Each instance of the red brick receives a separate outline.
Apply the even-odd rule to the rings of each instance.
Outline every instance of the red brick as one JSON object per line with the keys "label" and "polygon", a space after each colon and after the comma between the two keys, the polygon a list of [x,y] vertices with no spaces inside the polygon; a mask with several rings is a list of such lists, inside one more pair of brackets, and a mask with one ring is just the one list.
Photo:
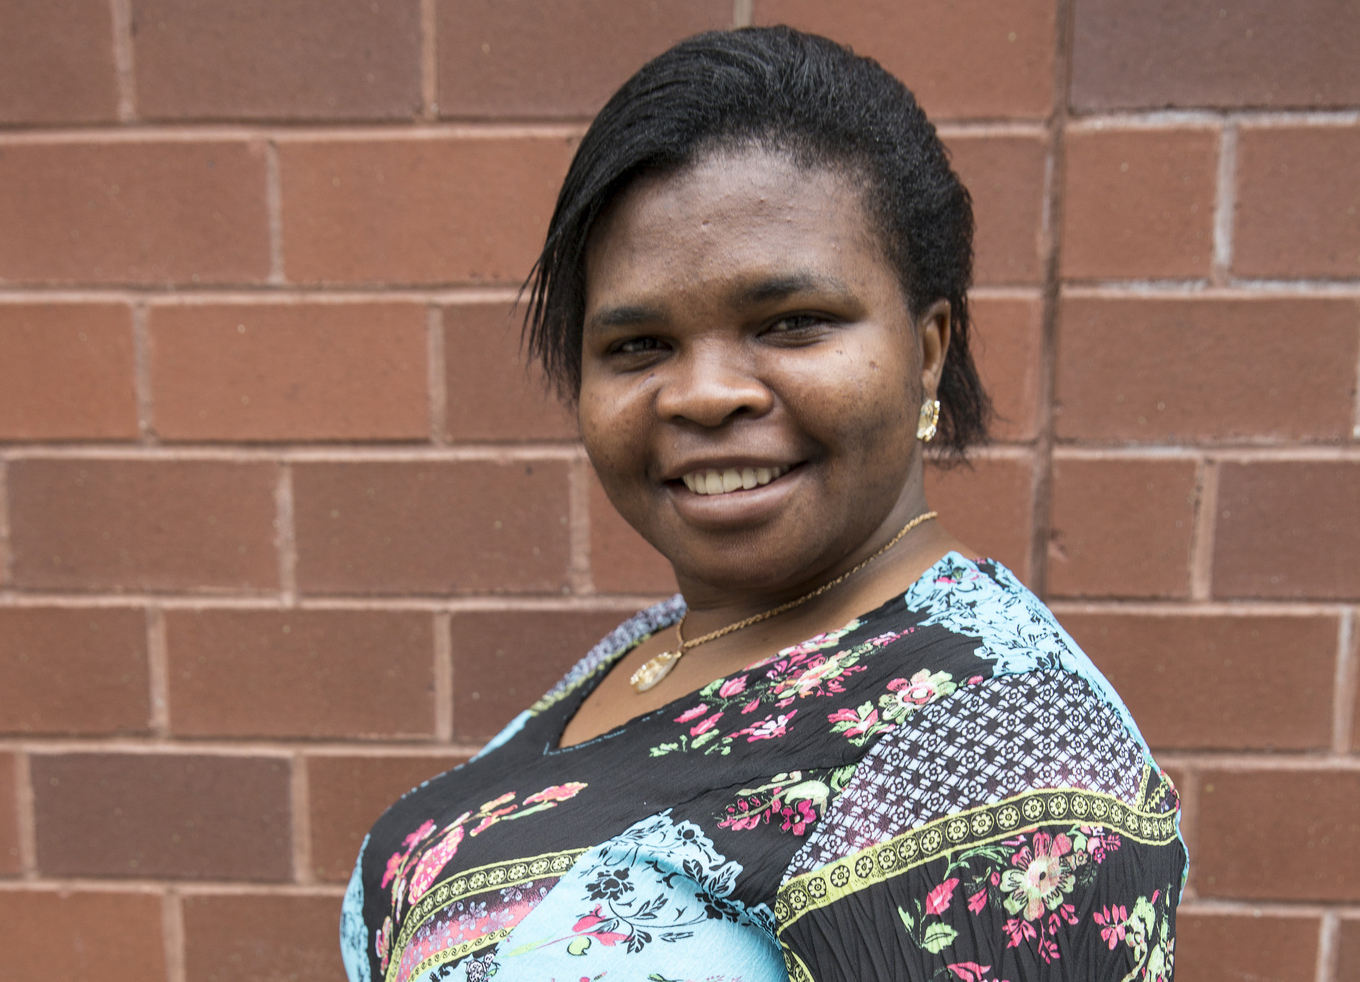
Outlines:
{"label": "red brick", "polygon": [[526,367],[524,352],[520,344],[521,312],[506,304],[460,304],[444,308],[442,315],[444,328],[447,417],[447,435],[456,441],[481,440],[575,439],[579,432],[574,418],[547,388],[536,364]]}
{"label": "red brick", "polygon": [[94,0],[10,0],[0,7],[0,120],[6,123],[79,122],[114,121],[118,102],[111,33],[112,21],[109,5]]}
{"label": "red brick", "polygon": [[467,117],[519,117],[589,116],[597,112],[612,93],[644,63],[692,33],[731,27],[733,11],[731,0],[690,0],[684,3],[637,3],[626,0],[579,0],[569,3],[534,0],[438,0],[439,107],[441,115]]}
{"label": "red brick", "polygon": [[146,619],[142,611],[104,608],[10,608],[0,608],[0,725],[0,731],[27,733],[69,733],[84,734],[146,732],[149,728],[149,692]]}
{"label": "red brick", "polygon": [[991,397],[996,414],[991,433],[994,439],[1002,441],[1029,441],[1036,437],[1042,346],[1042,300],[1039,296],[1023,297],[974,296],[970,300],[974,332],[970,340],[970,348],[985,389]]}
{"label": "red brick", "polygon": [[0,237],[0,279],[36,283],[237,283],[262,281],[270,271],[263,150],[260,146],[234,142],[142,142],[90,144],[70,143],[8,145],[0,153],[0,226],[14,232]]}
{"label": "red brick", "polygon": [[1334,979],[1338,982],[1360,978],[1360,918],[1343,918],[1340,923],[1338,960]]}
{"label": "red brick", "polygon": [[185,897],[183,907],[186,982],[237,982],[246,978],[255,982],[332,982],[345,976],[336,938],[339,898],[334,896],[246,894],[242,895],[201,895]]}
{"label": "red brick", "polygon": [[430,614],[376,611],[226,611],[169,612],[166,616],[171,731],[181,736],[335,737],[429,737],[433,735],[433,638]]}
{"label": "red brick", "polygon": [[878,61],[910,87],[933,118],[973,117],[1046,116],[1052,103],[1056,5],[1049,0],[931,0],[910,5],[884,0],[753,0],[753,17],[756,24],[782,23],[831,37]]}
{"label": "red brick", "polygon": [[1195,614],[1064,613],[1062,622],[1120,693],[1153,748],[1245,750],[1326,750],[1331,744],[1331,710],[1339,628],[1335,618],[1319,616],[1234,616]]}
{"label": "red brick", "polygon": [[1047,150],[1043,138],[1036,136],[973,136],[958,134],[947,138],[953,165],[972,196],[976,224],[974,278],[976,283],[1038,283],[1043,277],[1040,237],[1044,206],[1044,186]]}
{"label": "red brick", "polygon": [[307,761],[312,864],[314,877],[323,881],[343,883],[349,879],[365,835],[385,809],[412,788],[466,760],[465,755],[436,755],[310,756]]}
{"label": "red brick", "polygon": [[361,0],[276,3],[269,0],[237,0],[229,5],[203,0],[136,0],[134,5],[133,46],[139,114],[147,118],[172,119],[236,118],[373,119],[412,117],[420,108],[420,0],[387,0],[380,6]]}
{"label": "red brick", "polygon": [[1314,916],[1261,916],[1253,914],[1209,913],[1181,909],[1176,920],[1175,968],[1179,977],[1196,982],[1315,982],[1321,922]]}
{"label": "red brick", "polygon": [[362,303],[214,305],[151,308],[149,319],[155,428],[161,437],[173,440],[409,440],[429,437],[429,411],[425,316],[421,304]]}
{"label": "red brick", "polygon": [[1212,258],[1219,136],[1208,129],[1138,129],[1134,130],[1069,130],[1066,136],[1061,267],[1063,277],[1077,279],[1190,278],[1208,276]]}
{"label": "red brick", "polygon": [[[1187,440],[1276,439],[1343,439],[1349,436],[1357,351],[1360,346],[1360,304],[1346,300],[1306,299],[1193,299],[1068,296],[1062,300],[1057,365],[1057,428],[1060,438],[1083,440],[1174,442]],[[1285,325],[1307,323],[1306,340]]]}
{"label": "red brick", "polygon": [[1360,800],[1360,772],[1322,769],[1299,771],[1272,769],[1246,772],[1205,770],[1201,776],[1202,790],[1197,883],[1200,896],[1261,900],[1355,901],[1360,898],[1360,816],[1354,804]]}
{"label": "red brick", "polygon": [[1196,464],[1180,460],[1098,460],[1062,459],[1054,462],[1048,587],[1053,594],[1070,596],[1181,597],[1188,596],[1190,555],[1196,494]]}
{"label": "red brick", "polygon": [[1071,92],[1072,104],[1079,109],[1160,108],[1169,106],[1268,107],[1344,107],[1360,102],[1360,69],[1353,52],[1360,49],[1360,11],[1351,0],[1309,0],[1285,4],[1272,0],[1241,0],[1227,5],[1216,0],[1104,0],[1076,4]]}
{"label": "red brick", "polygon": [[126,306],[99,304],[30,304],[0,305],[0,439],[25,440],[94,439],[132,439],[138,436],[131,315]]}
{"label": "red brick", "polygon": [[1033,464],[1028,456],[1014,458],[979,458],[971,464],[946,469],[927,467],[925,489],[931,507],[940,512],[940,522],[972,549],[974,556],[986,556],[998,560],[1014,571],[1021,580],[1028,580],[1031,571],[1029,559],[1032,523],[1032,502]]}
{"label": "red brick", "polygon": [[565,592],[569,546],[566,463],[558,461],[311,464],[294,467],[298,583],[308,593],[439,594],[481,592]]}
{"label": "red brick", "polygon": [[565,137],[430,138],[284,143],[280,149],[283,190],[283,238],[289,279],[307,283],[519,283],[527,275],[540,250],[558,188],[574,150],[574,140]]}
{"label": "red brick", "polygon": [[1354,278],[1360,275],[1360,170],[1354,164],[1360,157],[1360,127],[1330,128],[1244,128],[1240,133],[1236,159],[1238,180],[1232,266],[1238,275],[1265,277],[1329,277]]}
{"label": "red brick", "polygon": [[11,462],[8,479],[14,583],[36,589],[268,589],[277,585],[277,562],[273,540],[275,468],[273,464],[190,461],[31,459]]}
{"label": "red brick", "polygon": [[589,502],[591,571],[594,590],[604,593],[629,593],[669,595],[678,590],[671,564],[622,518],[609,500],[604,490],[592,473]]}
{"label": "red brick", "polygon": [[451,619],[454,666],[454,727],[458,739],[478,741],[488,739],[555,685],[561,677],[624,618],[619,612],[518,611],[455,613]]}
{"label": "red brick", "polygon": [[31,759],[39,869],[45,876],[101,876],[180,879],[285,880],[291,876],[291,821],[288,762],[277,758],[172,754],[75,753],[34,755]]}
{"label": "red brick", "polygon": [[0,751],[0,876],[11,876],[20,873],[22,865],[18,824],[17,779],[19,762],[16,754]]}
{"label": "red brick", "polygon": [[146,892],[72,892],[43,889],[0,890],[0,949],[5,951],[5,980],[11,982],[158,982],[166,977],[162,928],[162,900],[157,894]]}
{"label": "red brick", "polygon": [[1219,480],[1217,527],[1214,540],[1213,589],[1215,596],[1312,597],[1324,599],[1360,598],[1360,498],[1360,463],[1349,461],[1223,463]]}

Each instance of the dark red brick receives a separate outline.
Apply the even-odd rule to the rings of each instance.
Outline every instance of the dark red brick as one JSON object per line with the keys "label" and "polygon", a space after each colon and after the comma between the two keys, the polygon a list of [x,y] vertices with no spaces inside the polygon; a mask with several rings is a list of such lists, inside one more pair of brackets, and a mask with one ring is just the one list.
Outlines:
{"label": "dark red brick", "polygon": [[0,751],[0,876],[13,876],[21,872],[22,864],[18,823],[18,772],[19,762],[16,754]]}
{"label": "dark red brick", "polygon": [[1335,618],[1319,616],[1234,616],[1199,614],[1065,613],[1061,621],[1116,687],[1153,748],[1214,749],[1324,750],[1330,747],[1332,729],[1331,710],[1339,628]]}
{"label": "dark red brick", "polygon": [[589,503],[590,523],[590,551],[592,582],[596,591],[604,593],[631,593],[669,595],[677,591],[674,572],[669,562],[626,522],[609,501],[604,489],[592,475]]}
{"label": "dark red brick", "polygon": [[149,317],[155,426],[160,437],[173,440],[406,440],[426,438],[430,434],[425,309],[419,304],[361,303],[212,305],[152,308]]}
{"label": "dark red brick", "polygon": [[256,982],[332,982],[345,976],[336,937],[339,899],[334,896],[235,894],[187,896],[183,901],[185,982],[237,982],[246,978]]}
{"label": "dark red brick", "polygon": [[26,304],[0,305],[0,439],[25,440],[96,439],[132,439],[138,437],[131,313],[126,306],[109,304]]}
{"label": "dark red brick", "polygon": [[141,610],[101,608],[8,608],[0,608],[0,723],[0,731],[27,733],[70,733],[85,734],[146,732],[149,728],[149,693],[146,618]]}
{"label": "dark red brick", "polygon": [[401,796],[424,781],[463,762],[467,757],[459,755],[407,755],[386,754],[381,756],[309,756],[307,762],[312,863],[314,876],[321,881],[344,883],[349,879],[365,835],[385,809]]}
{"label": "dark red brick", "polygon": [[96,0],[11,0],[0,6],[0,122],[27,124],[53,122],[67,123],[111,121],[116,118],[118,96],[111,34],[112,20],[109,6]]}
{"label": "dark red brick", "polygon": [[1224,463],[1220,469],[1217,523],[1214,542],[1213,589],[1215,596],[1312,597],[1327,599],[1360,598],[1360,498],[1360,463],[1349,461],[1264,461],[1256,463]]}
{"label": "dark red brick", "polygon": [[[1193,299],[1069,296],[1062,300],[1057,369],[1057,430],[1061,439],[1164,442],[1192,440],[1273,439],[1345,439],[1350,431],[1357,350],[1360,346],[1360,306],[1353,301],[1320,299]],[[1306,341],[1281,326],[1292,321],[1309,324]]]}
{"label": "dark red brick", "polygon": [[1355,278],[1360,275],[1360,169],[1354,165],[1360,157],[1360,126],[1315,128],[1242,128],[1237,151],[1237,189],[1232,266],[1237,275],[1272,278],[1315,277]]}
{"label": "dark red brick", "polygon": [[277,563],[274,544],[274,488],[276,469],[273,464],[188,461],[32,459],[11,462],[8,476],[14,580],[20,586],[41,589],[98,589],[269,588],[277,585]]}
{"label": "dark red brick", "polygon": [[279,3],[268,0],[238,0],[229,4],[198,0],[134,0],[133,47],[139,113],[146,118],[169,119],[273,118],[332,119],[354,118],[375,119],[411,117],[420,109],[420,0],[386,0],[380,5],[363,0],[313,0]]}
{"label": "dark red brick", "polygon": [[171,731],[178,735],[200,736],[329,737],[432,737],[434,724],[432,623],[429,614],[379,611],[218,611],[166,613]]}
{"label": "dark red brick", "polygon": [[1069,130],[1066,135],[1061,264],[1063,277],[1074,279],[1190,278],[1208,276],[1212,260],[1219,135],[1208,129]]}
{"label": "dark red brick", "polygon": [[991,432],[992,438],[1002,441],[1029,441],[1036,437],[1042,346],[1042,299],[1037,296],[1006,296],[982,295],[969,298],[974,331],[970,341],[970,349],[985,389],[991,398],[996,413]]}
{"label": "dark red brick", "polygon": [[597,112],[612,93],[645,62],[689,35],[732,26],[732,0],[690,0],[684,3],[636,3],[625,0],[578,0],[572,3],[544,3],[539,0],[438,0],[439,107],[441,115],[464,117],[516,117],[589,116]]}
{"label": "dark red brick", "polygon": [[1317,917],[1308,915],[1288,916],[1189,911],[1182,909],[1176,919],[1175,967],[1178,977],[1198,982],[1315,982],[1321,922]]}
{"label": "dark red brick", "polygon": [[460,304],[444,308],[442,315],[444,330],[447,416],[447,435],[455,441],[486,440],[575,439],[579,433],[574,416],[565,409],[546,386],[537,365],[527,367],[520,341],[521,312],[505,304]]}
{"label": "dark red brick", "polygon": [[291,877],[291,821],[288,762],[279,758],[182,754],[73,753],[34,755],[31,759],[39,869],[44,876],[102,876],[142,878],[282,881]]}
{"label": "dark red brick", "polygon": [[1189,564],[1196,494],[1196,464],[1188,460],[1060,459],[1054,462],[1048,571],[1048,588],[1054,595],[1068,596],[1151,597],[1185,597],[1189,590]]}
{"label": "dark red brick", "polygon": [[1360,814],[1354,805],[1360,798],[1360,771],[1317,769],[1301,770],[1271,769],[1243,772],[1207,770],[1201,774],[1202,796],[1199,841],[1195,861],[1199,866],[1197,885],[1200,896],[1257,900],[1355,901],[1360,895]]}
{"label": "dark red brick", "polygon": [[157,982],[166,978],[161,898],[153,892],[59,891],[48,889],[0,890],[0,950],[5,951],[5,982]]}
{"label": "dark red brick", "polygon": [[1340,924],[1337,967],[1333,978],[1338,982],[1360,978],[1360,918],[1350,917],[1342,919]]}
{"label": "dark red brick", "polygon": [[1010,568],[1022,580],[1029,580],[1031,547],[1033,463],[1029,455],[1017,457],[978,458],[972,464],[946,469],[928,467],[926,471],[926,491],[931,507],[940,512],[940,522],[973,550],[974,556],[994,558]]}
{"label": "dark red brick", "polygon": [[457,739],[477,741],[489,739],[516,715],[531,706],[600,640],[625,618],[619,612],[519,611],[455,613],[451,620],[454,667],[454,726]]}
{"label": "dark red brick", "polygon": [[569,545],[566,463],[558,461],[303,464],[294,468],[298,583],[308,593],[437,594],[479,592],[561,592],[566,589]]}
{"label": "dark red brick", "polygon": [[1297,0],[1288,4],[1267,0],[1241,0],[1228,4],[1215,0],[1082,0],[1076,4],[1071,93],[1073,107],[1091,110],[1193,106],[1236,107],[1344,107],[1360,103],[1360,65],[1353,55],[1360,47],[1360,10],[1349,0]]}
{"label": "dark red brick", "polygon": [[976,224],[974,278],[977,283],[1036,283],[1042,279],[1041,230],[1047,150],[1042,136],[973,136],[958,133],[947,139],[953,166],[971,194]]}
{"label": "dark red brick", "polygon": [[142,141],[86,144],[67,142],[7,145],[0,152],[0,226],[12,232],[0,237],[0,280],[37,283],[190,284],[261,282],[269,272],[268,220],[266,210],[264,153],[262,146],[237,142]]}
{"label": "dark red brick", "polygon": [[856,52],[875,58],[910,87],[933,118],[974,117],[1043,117],[1049,112],[1053,96],[1053,66],[1055,33],[1055,4],[1048,0],[927,0],[910,5],[883,0],[753,0],[755,24],[785,23],[850,44]]}
{"label": "dark red brick", "polygon": [[307,283],[519,283],[527,275],[540,250],[559,185],[574,151],[574,139],[563,137],[482,137],[288,142],[281,145],[283,232],[286,272],[291,280]]}

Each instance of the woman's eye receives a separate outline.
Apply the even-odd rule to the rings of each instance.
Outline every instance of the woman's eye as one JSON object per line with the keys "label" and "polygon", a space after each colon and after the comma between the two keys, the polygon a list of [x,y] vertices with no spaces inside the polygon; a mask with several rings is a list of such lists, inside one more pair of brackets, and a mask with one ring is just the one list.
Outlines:
{"label": "woman's eye", "polygon": [[645,353],[658,350],[662,347],[660,341],[653,337],[639,337],[625,340],[616,344],[612,349],[614,353],[629,354]]}
{"label": "woman's eye", "polygon": [[829,318],[823,315],[811,314],[792,314],[780,318],[769,325],[765,333],[780,336],[803,336],[816,333],[827,326]]}

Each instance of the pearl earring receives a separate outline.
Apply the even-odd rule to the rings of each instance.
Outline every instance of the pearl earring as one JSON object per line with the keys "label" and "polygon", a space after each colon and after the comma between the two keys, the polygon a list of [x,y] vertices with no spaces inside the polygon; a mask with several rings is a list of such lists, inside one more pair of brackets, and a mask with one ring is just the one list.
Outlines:
{"label": "pearl earring", "polygon": [[918,421],[917,438],[925,442],[931,441],[936,434],[940,411],[940,404],[938,400],[928,399],[922,403]]}

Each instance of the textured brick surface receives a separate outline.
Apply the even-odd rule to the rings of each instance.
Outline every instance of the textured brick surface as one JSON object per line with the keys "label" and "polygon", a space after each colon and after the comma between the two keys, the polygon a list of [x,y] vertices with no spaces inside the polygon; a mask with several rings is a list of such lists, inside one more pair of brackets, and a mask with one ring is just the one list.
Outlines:
{"label": "textured brick surface", "polygon": [[1221,466],[1213,568],[1213,588],[1216,596],[1360,598],[1360,523],[1360,462],[1339,461],[1333,462],[1264,462]]}
{"label": "textured brick surface", "polygon": [[138,436],[131,313],[125,306],[106,304],[26,304],[0,305],[0,439],[38,440],[87,439],[129,439]]}
{"label": "textured brick surface", "polygon": [[752,0],[755,24],[783,23],[832,37],[879,61],[912,89],[928,112],[941,118],[968,117],[1045,116],[1052,102],[1055,5],[1049,0],[931,0],[907,5],[887,0]]}
{"label": "textured brick surface", "polygon": [[970,347],[983,385],[991,397],[996,414],[991,431],[992,438],[999,441],[1029,441],[1036,436],[1042,349],[1042,303],[1039,297],[998,297],[985,295],[971,298],[970,304],[974,333],[970,339]]}
{"label": "textured brick surface", "polygon": [[597,480],[592,477],[589,501],[591,574],[594,587],[599,592],[636,593],[666,596],[673,594],[677,588],[673,570],[669,562],[637,533],[617,512]]}
{"label": "textured brick surface", "polygon": [[1032,463],[1028,457],[977,460],[972,466],[944,470],[931,467],[926,471],[926,494],[931,507],[940,513],[940,522],[978,555],[997,559],[1007,566],[1024,582],[1030,577],[1029,546],[1032,518]]}
{"label": "textured brick surface", "polygon": [[[1360,305],[1350,300],[1308,299],[1232,299],[1106,298],[1071,295],[1062,301],[1057,362],[1057,433],[1067,439],[1153,442],[1244,439],[1341,439],[1349,436],[1360,333]],[[1308,323],[1307,343],[1285,325],[1297,322]]]}
{"label": "textured brick surface", "polygon": [[972,196],[976,226],[974,281],[979,284],[1038,282],[1042,277],[1040,242],[1047,151],[1042,137],[950,135],[946,142],[952,154],[952,165]]}
{"label": "textured brick surface", "polygon": [[454,731],[460,739],[476,741],[488,739],[550,689],[566,672],[627,615],[619,612],[548,612],[527,611],[510,614],[499,612],[456,613],[451,619],[452,645],[454,661]]}
{"label": "textured brick surface", "polygon": [[566,584],[569,539],[566,493],[566,464],[555,461],[499,463],[309,464],[294,468],[299,587],[309,593],[368,593],[561,592]]}
{"label": "textured brick surface", "polygon": [[143,732],[149,728],[149,696],[146,617],[140,610],[92,608],[0,608],[0,732],[89,734]]}
{"label": "textured brick surface", "polygon": [[236,982],[245,978],[258,982],[332,982],[345,976],[336,939],[339,897],[331,896],[272,896],[265,893],[221,896],[205,895],[185,897],[183,907],[186,982]]}
{"label": "textured brick surface", "polygon": [[144,117],[166,119],[243,118],[411,118],[420,105],[420,0],[385,0],[381,5],[364,0],[309,0],[280,3],[269,0],[241,0],[228,4],[202,0],[133,0],[133,42],[139,111]]}
{"label": "textured brick surface", "polygon": [[0,120],[6,123],[73,122],[109,121],[116,116],[117,93],[111,32],[112,20],[108,5],[90,0],[11,0],[0,7]]}
{"label": "textured brick surface", "polygon": [[1236,773],[1212,770],[1203,771],[1197,882],[1201,896],[1261,899],[1354,901],[1360,898],[1360,817],[1354,803],[1360,799],[1360,772],[1322,769],[1305,771],[1269,770]]}
{"label": "textured brick surface", "polygon": [[486,137],[475,139],[439,138],[412,140],[290,142],[281,147],[285,268],[289,278],[303,282],[481,283],[492,282],[519,284],[527,274],[540,249],[558,187],[575,147],[571,139]]}
{"label": "textured brick surface", "polygon": [[1360,170],[1354,163],[1360,156],[1360,126],[1318,128],[1244,128],[1239,137],[1237,153],[1237,184],[1233,268],[1239,275],[1272,278],[1295,277],[1360,278]]}
{"label": "textured brick surface", "polygon": [[632,2],[628,0],[577,0],[571,3],[537,0],[438,0],[439,58],[439,107],[441,115],[460,117],[506,116],[515,117],[591,116],[600,109],[611,93],[648,60],[692,33],[731,27],[733,8],[730,0],[688,0],[684,3]]}
{"label": "textured brick surface", "polygon": [[0,950],[4,950],[6,982],[146,982],[165,978],[161,899],[153,892],[75,891],[42,890],[0,890]]}
{"label": "textured brick surface", "polygon": [[1351,917],[1341,920],[1339,935],[1337,971],[1334,978],[1343,981],[1360,977],[1360,918]]}
{"label": "textured brick surface", "polygon": [[[1060,620],[1120,693],[1153,748],[1198,749],[1326,749],[1331,745],[1331,710],[1339,628],[1335,617],[1096,614],[1064,612]],[[1288,684],[1280,684],[1282,671],[1288,674]]]}
{"label": "textured brick surface", "polygon": [[0,752],[0,876],[18,875],[22,867],[19,840],[17,793],[17,769],[19,765],[16,753]]}
{"label": "textured brick surface", "polygon": [[39,283],[237,283],[262,281],[270,269],[263,147],[235,142],[60,143],[8,145],[0,155],[0,228],[23,229],[24,235],[0,235],[0,280]]}
{"label": "textured brick surface", "polygon": [[[1177,977],[1198,982],[1242,982],[1249,979],[1267,982],[1315,982],[1321,924],[1318,918],[1310,916],[1255,916],[1251,914],[1180,912],[1176,922],[1175,964]],[[1343,982],[1351,976],[1339,975],[1336,980]]]}
{"label": "textured brick surface", "polygon": [[148,317],[152,351],[152,389],[156,430],[162,438],[174,440],[411,440],[429,436],[425,315],[421,304],[351,304],[299,304],[201,305],[153,308]]}
{"label": "textured brick surface", "polygon": [[547,389],[536,366],[527,370],[520,342],[521,313],[505,304],[458,304],[442,310],[445,347],[447,435],[455,441],[476,440],[574,439],[578,432],[574,416],[559,404],[554,394]]}
{"label": "textured brick surface", "polygon": [[1056,460],[1053,469],[1052,530],[1049,545],[1049,586],[1052,594],[1067,596],[1148,597],[1182,597],[1187,595],[1196,488],[1196,467],[1191,461],[1103,460]]}
{"label": "textured brick surface", "polygon": [[1080,109],[1157,108],[1172,106],[1270,107],[1340,107],[1360,103],[1360,66],[1353,54],[1360,46],[1360,12],[1350,0],[1238,0],[1232,4],[1208,0],[1077,0],[1075,11],[1071,96],[1073,106]]}
{"label": "textured brick surface", "polygon": [[340,883],[348,882],[364,837],[382,812],[402,795],[422,782],[463,762],[466,757],[449,755],[429,756],[385,754],[381,756],[309,756],[307,764],[313,875],[319,880]]}
{"label": "textured brick surface", "polygon": [[166,634],[169,657],[169,708],[171,729],[175,734],[284,737],[430,737],[433,730],[433,641],[430,614],[374,611],[209,611],[166,613]]}
{"label": "textured brick surface", "polygon": [[1219,134],[1211,130],[1134,129],[1070,131],[1065,138],[1065,180],[1063,211],[1062,275],[1077,279],[1188,278],[1208,275],[1213,252],[1213,229]]}
{"label": "textured brick surface", "polygon": [[273,541],[275,467],[271,464],[191,461],[63,460],[18,460],[8,467],[14,582],[26,587],[50,589],[269,588],[277,584],[277,563]]}
{"label": "textured brick surface", "polygon": [[74,753],[33,756],[32,762],[39,871],[48,876],[160,877],[173,879],[286,880],[291,874],[291,843],[288,763],[277,758],[216,755],[162,754]]}

